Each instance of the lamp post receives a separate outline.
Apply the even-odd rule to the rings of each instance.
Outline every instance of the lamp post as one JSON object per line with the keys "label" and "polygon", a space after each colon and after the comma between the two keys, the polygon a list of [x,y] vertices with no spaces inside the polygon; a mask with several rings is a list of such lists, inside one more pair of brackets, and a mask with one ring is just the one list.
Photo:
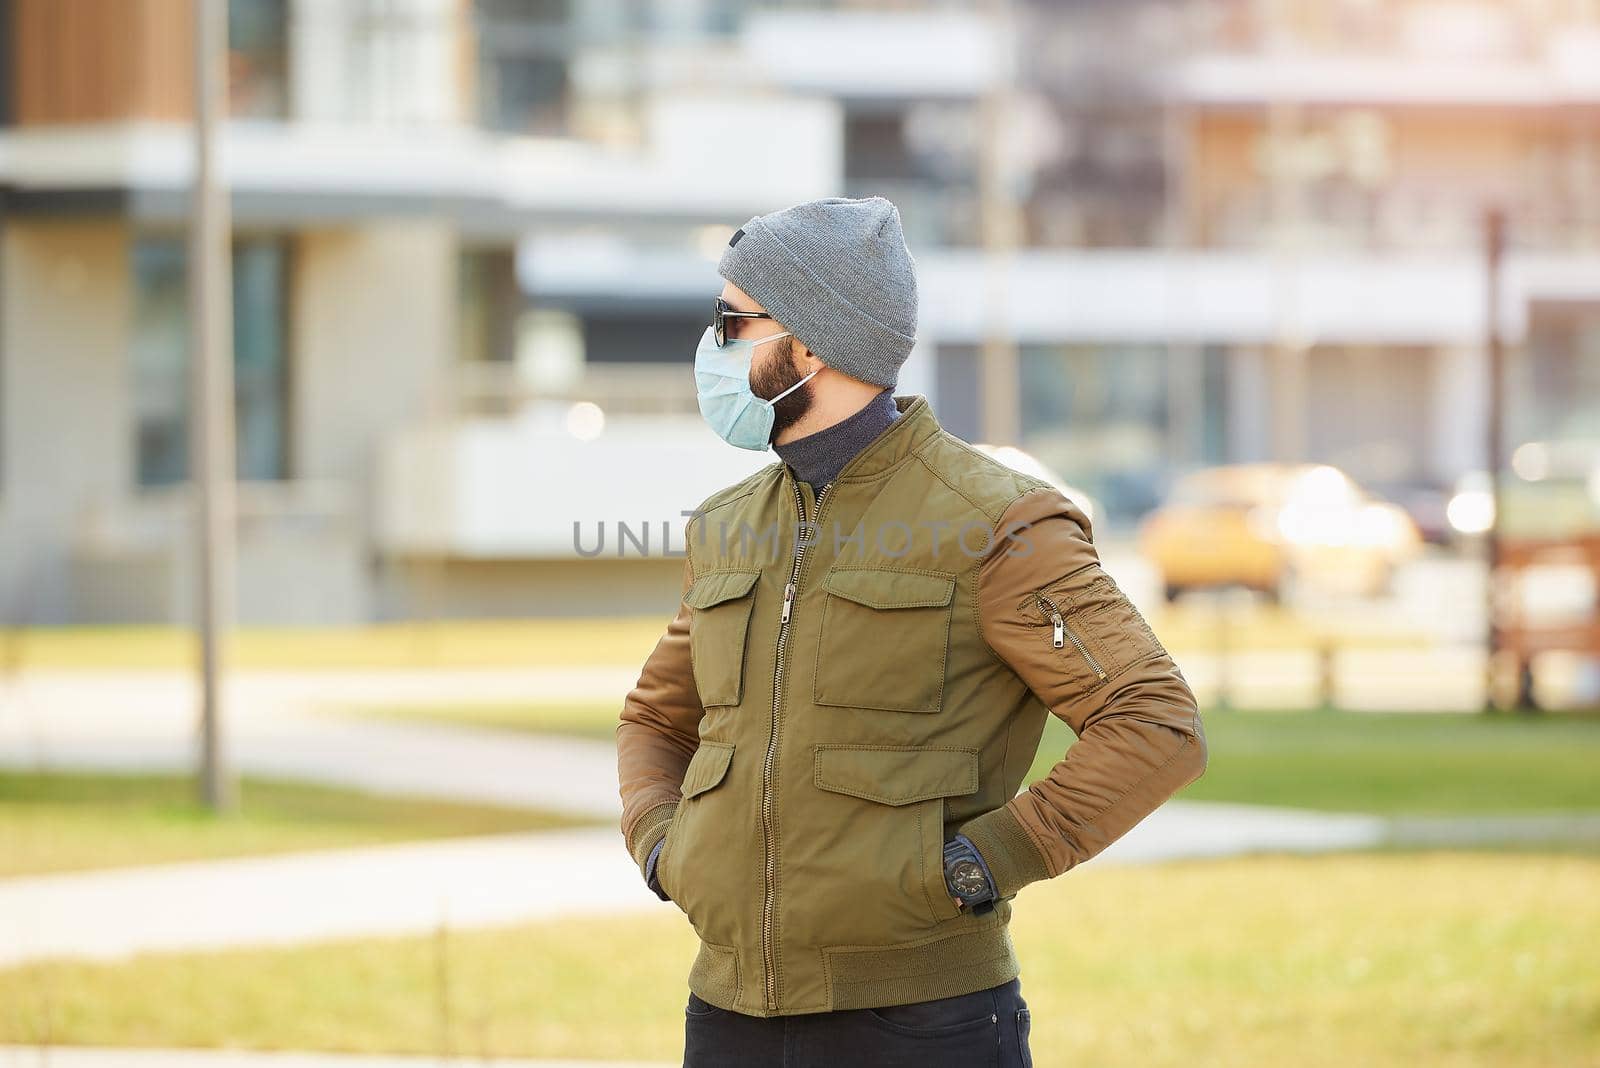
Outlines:
{"label": "lamp post", "polygon": [[234,609],[234,473],[230,210],[216,170],[215,130],[218,114],[226,109],[227,0],[193,0],[195,170],[191,204],[189,266],[191,405],[191,483],[195,505],[197,632],[200,657],[200,791],[203,804],[218,812],[236,807],[236,787],[227,769],[222,741],[221,678],[223,643]]}
{"label": "lamp post", "polygon": [[[1500,205],[1491,205],[1484,210],[1485,290],[1485,349],[1487,368],[1487,405],[1485,433],[1486,470],[1490,503],[1490,522],[1484,533],[1485,559],[1486,654],[1485,663],[1485,711],[1494,711],[1496,668],[1507,642],[1500,616],[1503,552],[1502,525],[1507,510],[1501,469],[1505,450],[1506,405],[1503,283],[1507,225],[1506,212]],[[1518,651],[1515,661],[1514,706],[1521,712],[1534,708],[1531,667],[1524,651]]]}

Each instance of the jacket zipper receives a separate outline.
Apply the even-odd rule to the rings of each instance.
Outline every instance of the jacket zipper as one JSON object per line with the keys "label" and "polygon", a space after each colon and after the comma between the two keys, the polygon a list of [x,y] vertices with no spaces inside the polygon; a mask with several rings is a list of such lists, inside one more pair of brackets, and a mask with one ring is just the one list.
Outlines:
{"label": "jacket zipper", "polygon": [[1063,617],[1053,602],[1036,590],[1034,596],[1047,612],[1053,627],[1053,647],[1058,648],[1064,647],[1064,638],[1070,638],[1075,646],[1100,679],[1105,680],[1108,676],[1080,639],[1066,624]]}
{"label": "jacket zipper", "polygon": [[[801,527],[797,527],[796,547],[790,577],[785,589],[777,646],[773,691],[771,728],[763,771],[762,814],[766,861],[764,887],[762,941],[765,975],[766,1009],[776,1009],[775,984],[775,965],[772,947],[772,903],[775,854],[771,834],[771,783],[778,736],[778,714],[785,645],[799,575],[807,542],[800,535],[806,521],[805,507],[799,484],[796,480],[793,485],[798,514],[801,518]],[[832,484],[828,483],[816,495],[816,514],[819,520],[824,499]]]}

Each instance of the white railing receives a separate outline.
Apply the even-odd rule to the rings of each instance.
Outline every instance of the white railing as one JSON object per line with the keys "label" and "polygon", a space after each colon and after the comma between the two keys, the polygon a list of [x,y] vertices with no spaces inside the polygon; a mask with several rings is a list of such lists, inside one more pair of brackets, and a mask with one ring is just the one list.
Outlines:
{"label": "white railing", "polygon": [[[94,501],[82,508],[71,537],[75,550],[86,553],[140,551],[175,548],[191,538],[194,510],[190,481],[164,485],[140,487],[128,495]],[[288,531],[300,536],[348,537],[356,534],[356,498],[351,485],[335,480],[287,480],[283,481],[242,481],[235,484],[235,508],[239,540],[244,542]]]}
{"label": "white railing", "polygon": [[697,413],[693,372],[686,358],[682,363],[664,364],[632,362],[590,363],[577,378],[569,382],[534,382],[510,362],[462,362],[449,371],[444,396],[448,398],[449,415],[514,415],[529,404],[549,402],[565,403],[592,402],[608,417],[616,415],[692,415]]}

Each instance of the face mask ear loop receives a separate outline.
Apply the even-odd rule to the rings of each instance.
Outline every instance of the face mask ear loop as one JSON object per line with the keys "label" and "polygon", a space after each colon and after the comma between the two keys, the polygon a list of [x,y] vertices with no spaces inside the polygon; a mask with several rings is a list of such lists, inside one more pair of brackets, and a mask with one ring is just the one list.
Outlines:
{"label": "face mask ear loop", "polygon": [[808,380],[816,375],[823,368],[819,367],[771,399],[765,401],[769,406],[774,404],[785,396],[804,385]]}
{"label": "face mask ear loop", "polygon": [[[793,336],[791,332],[786,331],[778,333],[764,336],[754,339],[749,339],[750,348],[753,349],[761,344],[787,337]],[[733,339],[731,340],[738,341],[743,339]]]}

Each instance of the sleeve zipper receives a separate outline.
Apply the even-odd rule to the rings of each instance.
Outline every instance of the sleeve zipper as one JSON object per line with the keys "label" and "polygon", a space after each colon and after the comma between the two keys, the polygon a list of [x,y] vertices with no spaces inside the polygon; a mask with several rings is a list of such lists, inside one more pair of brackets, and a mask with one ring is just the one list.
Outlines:
{"label": "sleeve zipper", "polygon": [[1062,615],[1053,602],[1039,591],[1035,591],[1034,596],[1042,608],[1048,615],[1053,627],[1052,642],[1054,648],[1064,648],[1064,638],[1069,638],[1091,668],[1101,680],[1106,680],[1108,676],[1075,632],[1068,628]]}

